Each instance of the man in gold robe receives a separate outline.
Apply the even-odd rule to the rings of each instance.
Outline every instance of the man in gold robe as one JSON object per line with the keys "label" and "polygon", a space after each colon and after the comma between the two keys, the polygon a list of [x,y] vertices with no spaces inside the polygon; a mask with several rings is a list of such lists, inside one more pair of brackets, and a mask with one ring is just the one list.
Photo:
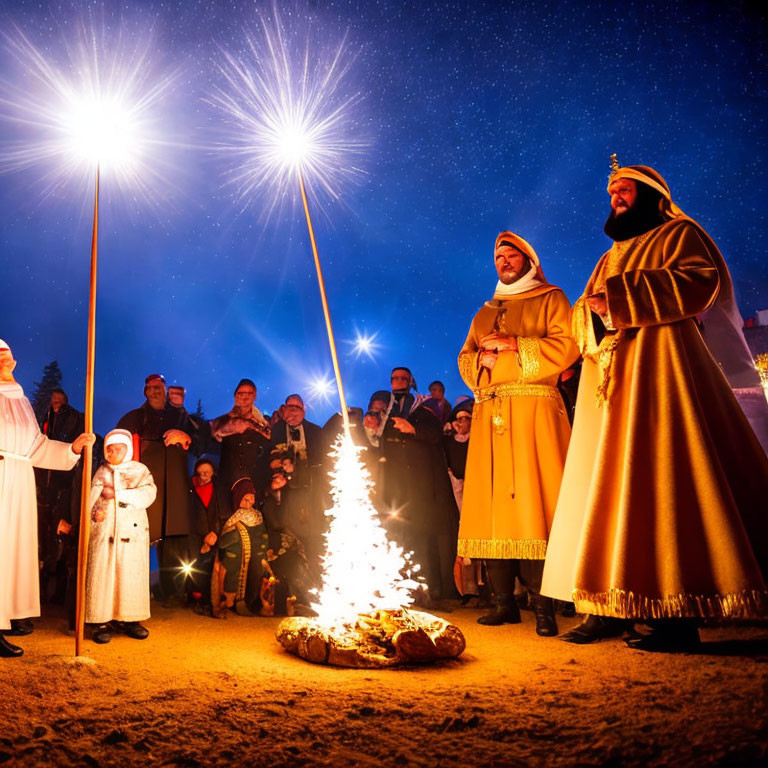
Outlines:
{"label": "man in gold robe", "polygon": [[572,436],[545,566],[542,593],[574,602],[578,611],[587,614],[585,621],[562,639],[582,644],[623,633],[630,621],[646,622],[651,632],[628,638],[628,645],[647,650],[684,650],[698,644],[698,618],[755,618],[768,614],[768,462],[700,328],[733,348],[744,341],[729,272],[717,247],[704,230],[673,203],[668,185],[656,170],[642,165],[619,168],[615,162],[608,186],[612,210],[604,230],[615,242],[599,261],[572,313],[572,331],[584,358]]}
{"label": "man in gold robe", "polygon": [[552,599],[540,597],[541,574],[571,430],[563,402],[556,386],[560,373],[576,360],[578,352],[569,332],[570,303],[562,291],[544,280],[537,254],[528,242],[511,232],[502,232],[495,242],[494,259],[499,278],[494,297],[478,310],[458,359],[461,376],[474,393],[472,436],[468,451],[458,543],[458,556],[485,559],[495,596],[494,611],[479,619],[482,624],[520,623],[520,613],[514,598],[515,578],[519,578],[531,592],[539,636],[557,635]]}

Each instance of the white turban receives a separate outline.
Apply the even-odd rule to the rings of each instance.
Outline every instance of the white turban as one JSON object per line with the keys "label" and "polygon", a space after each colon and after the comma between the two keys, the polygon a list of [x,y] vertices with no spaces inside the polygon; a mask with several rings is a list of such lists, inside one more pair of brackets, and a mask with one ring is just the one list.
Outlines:
{"label": "white turban", "polygon": [[11,351],[10,348],[6,342],[1,339],[0,340],[0,351],[5,350]]}

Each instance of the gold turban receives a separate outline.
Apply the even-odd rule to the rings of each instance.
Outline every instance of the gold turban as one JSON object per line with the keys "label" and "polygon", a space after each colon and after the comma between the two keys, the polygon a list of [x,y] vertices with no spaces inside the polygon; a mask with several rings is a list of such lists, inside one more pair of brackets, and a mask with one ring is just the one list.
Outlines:
{"label": "gold turban", "polygon": [[621,167],[611,173],[608,180],[608,188],[615,181],[621,179],[629,179],[641,182],[654,189],[662,195],[662,212],[667,214],[671,218],[677,218],[685,215],[681,209],[672,201],[669,186],[661,174],[651,167],[640,165]]}

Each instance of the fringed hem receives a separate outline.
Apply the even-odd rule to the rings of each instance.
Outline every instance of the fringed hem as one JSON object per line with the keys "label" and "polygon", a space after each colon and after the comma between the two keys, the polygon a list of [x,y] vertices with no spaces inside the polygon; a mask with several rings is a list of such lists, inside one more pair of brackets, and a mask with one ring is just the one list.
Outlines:
{"label": "fringed hem", "polygon": [[545,540],[520,540],[508,539],[504,540],[482,539],[465,539],[459,538],[457,546],[457,554],[462,557],[466,557],[478,559],[524,559],[541,560],[545,559],[547,543]]}
{"label": "fringed hem", "polygon": [[613,589],[606,592],[593,593],[583,590],[574,590],[572,596],[577,612],[612,617],[632,619],[693,618],[723,618],[738,619],[759,618],[768,616],[768,591],[748,590],[738,593],[707,595],[695,595],[685,594],[669,595],[663,598],[654,598],[620,590]]}

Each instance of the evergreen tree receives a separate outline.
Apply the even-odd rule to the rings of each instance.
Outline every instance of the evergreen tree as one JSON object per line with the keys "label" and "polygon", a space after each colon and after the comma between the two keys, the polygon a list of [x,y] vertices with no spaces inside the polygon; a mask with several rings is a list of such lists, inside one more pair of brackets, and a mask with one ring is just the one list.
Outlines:
{"label": "evergreen tree", "polygon": [[205,420],[205,416],[203,411],[202,400],[198,399],[197,409],[192,415],[192,416],[201,420]]}
{"label": "evergreen tree", "polygon": [[54,389],[61,388],[62,380],[62,372],[56,359],[44,367],[43,374],[41,381],[33,383],[35,388],[31,398],[31,403],[36,416],[40,420],[45,417],[47,409],[50,403],[50,397]]}

